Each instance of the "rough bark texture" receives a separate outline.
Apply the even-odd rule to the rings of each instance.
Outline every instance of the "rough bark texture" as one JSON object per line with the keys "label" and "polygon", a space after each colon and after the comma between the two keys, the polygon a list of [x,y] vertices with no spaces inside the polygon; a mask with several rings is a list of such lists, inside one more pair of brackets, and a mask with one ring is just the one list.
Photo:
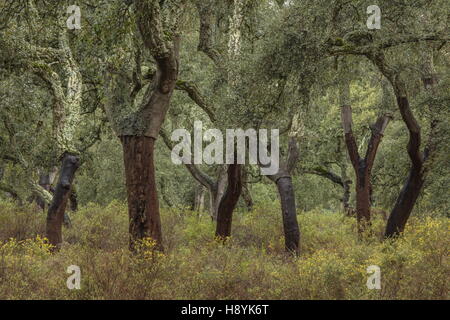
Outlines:
{"label": "rough bark texture", "polygon": [[[159,209],[155,178],[154,155],[154,145],[160,131],[170,104],[170,100],[176,85],[179,71],[179,51],[180,47],[179,20],[184,11],[185,0],[162,1],[134,0],[134,13],[136,20],[136,25],[148,54],[152,56],[156,64],[156,69],[150,78],[152,83],[147,86],[143,79],[141,67],[142,55],[136,53],[133,76],[129,71],[127,61],[123,60],[119,63],[107,63],[105,75],[105,110],[116,134],[120,137],[123,147],[128,199],[130,243],[130,249],[135,250],[136,240],[149,237],[156,241],[157,249],[163,250]],[[143,92],[142,99],[136,109],[135,98],[139,92]],[[130,75],[134,84],[134,88],[129,88]],[[124,55],[121,59],[127,59]]]}
{"label": "rough bark texture", "polygon": [[232,215],[235,207],[238,201],[242,191],[242,187],[241,166],[243,165],[237,164],[230,164],[228,167],[228,184],[225,193],[220,202],[218,210],[217,222],[216,231],[216,237],[224,240],[231,235]]}
{"label": "rough bark texture", "polygon": [[50,244],[54,246],[57,250],[62,242],[62,225],[67,202],[70,194],[75,174],[80,164],[78,156],[69,153],[65,153],[62,158],[62,164],[58,181],[55,190],[52,202],[49,207],[47,217],[46,232],[46,236]]}
{"label": "rough bark texture", "polygon": [[154,160],[154,149],[155,139],[143,136],[121,136],[123,151],[128,201],[130,244],[130,249],[134,251],[136,241],[146,238],[152,238],[156,243],[157,248],[162,250],[162,237],[159,206],[156,186]]}

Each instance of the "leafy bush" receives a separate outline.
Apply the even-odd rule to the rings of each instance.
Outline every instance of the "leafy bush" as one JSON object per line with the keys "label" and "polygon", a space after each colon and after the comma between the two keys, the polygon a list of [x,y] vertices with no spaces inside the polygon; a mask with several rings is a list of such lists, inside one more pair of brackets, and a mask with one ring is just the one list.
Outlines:
{"label": "leafy bush", "polygon": [[[395,241],[380,241],[384,222],[380,219],[375,219],[372,232],[362,240],[357,239],[354,219],[316,210],[299,214],[302,256],[295,258],[285,253],[279,207],[272,205],[260,206],[250,213],[236,213],[233,222],[233,236],[225,243],[214,241],[214,225],[209,218],[188,210],[172,209],[162,211],[165,253],[155,252],[153,241],[144,240],[135,255],[128,252],[128,219],[126,206],[116,201],[107,206],[89,205],[72,215],[73,228],[64,230],[65,241],[60,252],[52,254],[42,237],[46,216],[29,208],[20,210],[7,203],[0,203],[0,299],[448,299],[448,280],[450,273],[448,254],[450,247],[449,220],[443,216],[412,218],[403,236]],[[368,290],[366,284],[368,275],[366,270],[369,265],[378,265],[381,269],[382,290]],[[81,269],[81,290],[69,290],[65,284],[69,275],[66,271],[69,265],[78,265]]]}

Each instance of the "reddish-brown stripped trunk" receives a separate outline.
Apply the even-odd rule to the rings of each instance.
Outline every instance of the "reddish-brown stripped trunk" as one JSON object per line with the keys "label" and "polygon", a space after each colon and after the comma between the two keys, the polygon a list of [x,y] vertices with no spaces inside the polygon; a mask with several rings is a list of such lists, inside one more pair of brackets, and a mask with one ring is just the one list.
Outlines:
{"label": "reddish-brown stripped trunk", "polygon": [[356,175],[356,213],[358,224],[358,234],[362,233],[370,223],[370,209],[371,203],[370,199],[371,195],[371,173],[378,147],[381,141],[385,129],[391,117],[388,113],[379,117],[375,124],[371,127],[372,133],[367,149],[365,157],[361,158],[359,154],[355,138],[352,131],[352,119],[351,108],[348,104],[341,107],[342,113],[342,120],[345,138],[345,142],[347,146],[348,153]]}
{"label": "reddish-brown stripped trunk", "polygon": [[162,236],[159,207],[155,176],[154,153],[155,139],[144,136],[122,136],[121,139],[123,150],[128,202],[130,245],[132,251],[135,249],[136,241],[148,238],[153,239],[156,243],[156,248],[162,251]]}

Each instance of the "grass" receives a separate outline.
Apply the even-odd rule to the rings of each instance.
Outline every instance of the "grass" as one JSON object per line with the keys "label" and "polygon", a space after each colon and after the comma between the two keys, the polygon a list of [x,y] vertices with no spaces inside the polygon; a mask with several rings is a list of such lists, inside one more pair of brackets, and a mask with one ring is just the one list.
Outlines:
{"label": "grass", "polygon": [[[273,205],[256,208],[253,212],[235,214],[231,239],[225,245],[213,240],[214,226],[206,214],[202,216],[188,210],[162,210],[165,253],[154,252],[152,242],[144,241],[138,255],[128,253],[127,216],[126,206],[115,201],[106,207],[90,205],[71,215],[74,228],[63,230],[65,242],[60,252],[51,255],[44,240],[45,215],[32,209],[19,209],[9,203],[0,203],[0,299],[448,299],[448,281],[450,273],[448,254],[450,246],[449,219],[444,217],[412,217],[403,237],[394,242],[380,242],[384,221],[374,220],[372,233],[363,240],[357,240],[355,221],[338,213],[333,214],[316,211],[299,213],[301,233],[301,257],[295,258],[285,254],[279,208]],[[381,269],[381,290],[368,290],[366,284],[368,276],[366,269],[369,265],[378,265]],[[81,269],[81,290],[69,290],[65,284],[69,275],[66,271],[69,265],[78,265]]]}

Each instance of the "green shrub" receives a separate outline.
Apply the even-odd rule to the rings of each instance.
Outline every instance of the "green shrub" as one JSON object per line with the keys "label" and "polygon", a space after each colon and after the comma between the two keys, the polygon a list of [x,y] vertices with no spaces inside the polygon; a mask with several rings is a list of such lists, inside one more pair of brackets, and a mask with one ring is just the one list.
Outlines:
{"label": "green shrub", "polygon": [[[442,216],[412,217],[403,236],[395,241],[381,241],[384,220],[374,219],[372,231],[362,240],[357,239],[354,219],[331,213],[324,213],[318,210],[300,213],[298,218],[301,230],[301,256],[297,258],[285,254],[280,209],[274,205],[259,207],[250,213],[238,212],[233,219],[232,237],[224,244],[214,240],[215,227],[210,218],[185,209],[162,210],[165,252],[155,252],[152,241],[144,241],[137,254],[128,252],[128,218],[126,205],[114,201],[106,207],[89,205],[72,215],[73,228],[63,230],[64,243],[59,253],[51,254],[43,239],[45,216],[29,208],[19,209],[8,203],[0,203],[0,299],[448,299],[448,280],[450,273],[448,254],[450,248],[449,219]],[[382,290],[368,290],[366,284],[368,275],[366,270],[369,265],[378,265],[381,269]],[[65,284],[69,275],[66,271],[69,265],[78,265],[81,269],[81,290],[69,290]]]}

